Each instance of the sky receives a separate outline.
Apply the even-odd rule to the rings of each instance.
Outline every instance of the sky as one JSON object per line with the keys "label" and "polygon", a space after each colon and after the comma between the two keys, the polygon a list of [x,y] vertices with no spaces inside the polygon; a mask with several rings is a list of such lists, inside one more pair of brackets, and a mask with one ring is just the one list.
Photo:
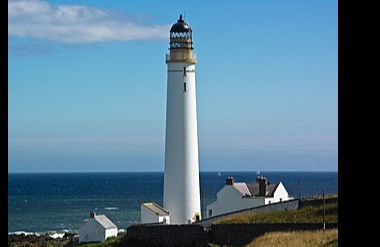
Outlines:
{"label": "sky", "polygon": [[199,156],[200,171],[338,171],[338,24],[337,1],[330,0],[232,1],[146,1],[96,0],[22,1],[8,0],[8,172],[83,172],[164,171],[166,92],[167,75],[165,57],[169,47],[169,30],[181,13],[192,28],[194,48],[198,61],[196,69]]}

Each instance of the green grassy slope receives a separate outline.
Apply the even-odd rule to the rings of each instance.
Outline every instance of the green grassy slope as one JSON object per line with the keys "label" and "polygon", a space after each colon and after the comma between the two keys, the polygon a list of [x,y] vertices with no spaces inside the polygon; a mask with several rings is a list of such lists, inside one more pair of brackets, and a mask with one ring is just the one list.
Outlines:
{"label": "green grassy slope", "polygon": [[[240,223],[323,223],[323,205],[319,205],[317,206],[308,206],[304,208],[296,210],[281,211],[264,213],[248,213],[232,216],[230,216],[215,222],[217,224]],[[325,222],[338,222],[338,202],[326,204],[325,211]]]}

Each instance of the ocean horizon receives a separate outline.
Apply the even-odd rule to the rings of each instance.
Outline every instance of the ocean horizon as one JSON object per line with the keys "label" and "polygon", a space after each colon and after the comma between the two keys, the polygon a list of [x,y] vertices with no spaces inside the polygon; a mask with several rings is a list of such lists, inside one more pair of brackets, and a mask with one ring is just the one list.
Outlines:
{"label": "ocean horizon", "polygon": [[[162,205],[163,187],[163,179],[164,173],[160,171],[152,171],[150,172],[20,172],[8,173],[8,233],[37,233],[41,234],[48,233],[78,232],[79,228],[89,217],[90,212],[94,210],[99,214],[104,214],[114,222],[122,232],[130,225],[140,223],[140,203],[152,201]],[[291,197],[321,195],[324,189],[326,194],[338,194],[338,171],[279,171],[275,172],[265,171],[260,171],[260,175],[266,176],[271,183],[282,181]],[[238,182],[254,182],[257,175],[257,171],[200,171],[201,209],[203,215],[206,206],[216,199],[216,193],[224,186],[226,177],[231,176]]]}
{"label": "ocean horizon", "polygon": [[[150,171],[29,171],[25,172],[21,171],[15,171],[9,172],[8,170],[8,175],[13,174],[67,174],[88,173],[164,173],[164,171],[157,171],[154,170]],[[257,174],[257,172],[264,173],[295,173],[293,172],[300,173],[338,173],[338,171],[336,170],[307,170],[303,171],[299,170],[291,170],[283,171],[279,170],[271,171],[259,171],[233,170],[200,170],[200,173],[207,173],[216,172],[214,173],[223,172],[253,173]]]}

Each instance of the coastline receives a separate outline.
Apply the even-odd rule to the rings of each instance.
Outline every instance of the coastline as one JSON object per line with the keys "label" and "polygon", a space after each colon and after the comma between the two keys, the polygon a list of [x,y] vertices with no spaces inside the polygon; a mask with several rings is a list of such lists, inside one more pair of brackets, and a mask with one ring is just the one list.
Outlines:
{"label": "coastline", "polygon": [[[38,232],[33,232],[21,231],[23,230],[18,231],[8,232],[8,236],[14,235],[15,236],[21,236],[19,235],[28,236],[34,236],[38,237],[43,236],[48,236],[54,239],[63,237],[66,235],[75,235],[79,234],[79,231],[77,230],[71,230],[63,229],[65,230],[61,230],[53,231],[55,230]],[[118,229],[118,234],[126,232],[125,231],[125,229]]]}
{"label": "coastline", "polygon": [[[322,246],[316,243],[328,242],[337,246],[338,222],[338,194],[334,194],[322,199],[320,195],[301,199],[302,201],[298,205],[297,209],[291,210],[277,209],[261,212],[248,212],[247,210],[234,215],[226,215],[222,221],[215,222],[207,229],[200,224],[172,225],[160,225],[138,224],[128,227],[128,234],[121,228],[117,236],[106,240],[106,245],[102,242],[99,246],[139,246],[144,243],[154,245],[159,243],[165,246],[168,245],[181,246],[185,244],[191,246],[202,244],[202,246],[210,246],[243,245],[254,244],[258,237],[265,235],[265,242],[271,241],[278,236],[284,236],[282,241],[296,243],[301,242],[303,246],[307,246],[307,239],[313,238],[316,244],[310,246]],[[78,234],[74,232],[65,232],[64,234],[56,232],[51,232],[38,235],[31,233],[19,231],[8,236],[8,246],[16,247],[27,246],[62,246],[71,247],[78,246]],[[325,228],[332,231],[328,240],[321,232]],[[326,213],[326,218],[321,219],[321,214],[322,206]],[[294,232],[292,236],[286,235],[290,230]]]}
{"label": "coastline", "polygon": [[[51,234],[46,233],[44,234],[32,233],[28,233],[18,232],[18,234],[14,233],[12,234],[8,234],[8,246],[18,247],[19,246],[25,246],[25,244],[37,244],[37,246],[44,246],[47,244],[54,246],[58,244],[68,246],[65,244],[76,243],[77,241],[77,234],[75,233],[71,233],[67,232],[62,234],[57,233]],[[36,245],[32,245],[30,246],[34,246]]]}

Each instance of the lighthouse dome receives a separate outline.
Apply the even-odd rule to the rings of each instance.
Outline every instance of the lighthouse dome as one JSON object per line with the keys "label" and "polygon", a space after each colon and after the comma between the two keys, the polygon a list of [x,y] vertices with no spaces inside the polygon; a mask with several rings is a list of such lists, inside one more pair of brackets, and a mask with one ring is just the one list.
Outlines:
{"label": "lighthouse dome", "polygon": [[181,14],[177,22],[178,23],[173,24],[170,30],[170,32],[178,32],[176,33],[190,32],[192,31],[189,25],[182,19],[182,15]]}
{"label": "lighthouse dome", "polygon": [[170,34],[170,49],[193,49],[192,44],[192,30],[188,24],[183,20],[182,16],[181,14],[177,22],[171,27]]}

